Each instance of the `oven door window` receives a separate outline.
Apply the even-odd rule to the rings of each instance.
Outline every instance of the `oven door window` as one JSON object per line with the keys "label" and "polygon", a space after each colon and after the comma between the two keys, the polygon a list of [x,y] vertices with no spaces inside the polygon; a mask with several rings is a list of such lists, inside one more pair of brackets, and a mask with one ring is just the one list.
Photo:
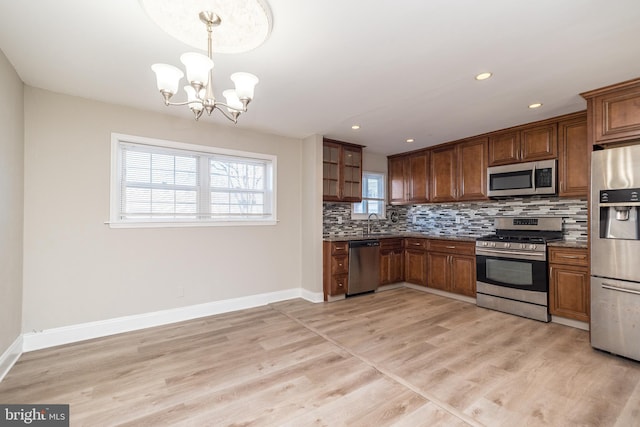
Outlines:
{"label": "oven door window", "polygon": [[547,268],[547,263],[543,261],[537,261],[481,256],[477,256],[477,279],[482,282],[512,288],[544,292],[548,291]]}

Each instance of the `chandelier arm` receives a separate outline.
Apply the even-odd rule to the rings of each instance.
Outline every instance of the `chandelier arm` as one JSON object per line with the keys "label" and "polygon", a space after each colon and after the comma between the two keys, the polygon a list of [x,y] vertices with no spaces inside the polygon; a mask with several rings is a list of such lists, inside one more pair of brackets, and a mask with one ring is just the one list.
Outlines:
{"label": "chandelier arm", "polygon": [[247,108],[240,109],[230,106],[229,105],[222,102],[215,101],[215,106],[219,109],[221,105],[222,106],[233,110],[239,113],[247,112]]}
{"label": "chandelier arm", "polygon": [[197,99],[195,100],[180,102],[166,102],[165,105],[170,106],[180,106],[187,105],[193,103],[198,103],[203,104],[201,100]]}
{"label": "chandelier arm", "polygon": [[216,109],[222,113],[226,118],[235,124],[237,124],[237,117],[239,116],[240,112],[234,113],[234,115],[230,115],[219,106],[221,105],[225,105],[221,103],[217,103],[214,105],[214,109]]}

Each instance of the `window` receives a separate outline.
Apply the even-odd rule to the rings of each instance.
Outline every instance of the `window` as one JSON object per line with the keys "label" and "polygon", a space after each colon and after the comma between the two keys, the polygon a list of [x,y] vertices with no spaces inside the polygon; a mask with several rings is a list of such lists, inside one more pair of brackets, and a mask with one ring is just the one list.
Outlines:
{"label": "window", "polygon": [[111,225],[128,227],[257,224],[275,224],[275,176],[276,160],[275,156],[243,152],[121,135],[112,134]]}
{"label": "window", "polygon": [[367,219],[369,215],[375,213],[380,218],[385,218],[385,177],[383,173],[363,172],[363,180],[362,184],[363,198],[362,202],[352,204],[352,219]]}

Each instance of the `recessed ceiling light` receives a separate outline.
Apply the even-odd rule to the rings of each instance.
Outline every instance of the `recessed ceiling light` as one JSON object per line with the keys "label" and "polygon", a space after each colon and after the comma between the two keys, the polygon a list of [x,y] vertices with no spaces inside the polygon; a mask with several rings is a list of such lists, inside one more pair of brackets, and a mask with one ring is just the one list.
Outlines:
{"label": "recessed ceiling light", "polygon": [[414,139],[413,138],[410,138],[406,139],[406,142],[409,143],[413,143],[414,141]]}
{"label": "recessed ceiling light", "polygon": [[350,127],[354,130],[356,130],[360,129],[360,126],[359,125],[353,125]]}
{"label": "recessed ceiling light", "polygon": [[541,107],[544,104],[540,103],[533,103],[528,106],[528,108],[533,109]]}
{"label": "recessed ceiling light", "polygon": [[489,78],[493,75],[492,74],[491,72],[484,72],[475,76],[475,79],[478,80],[484,80]]}

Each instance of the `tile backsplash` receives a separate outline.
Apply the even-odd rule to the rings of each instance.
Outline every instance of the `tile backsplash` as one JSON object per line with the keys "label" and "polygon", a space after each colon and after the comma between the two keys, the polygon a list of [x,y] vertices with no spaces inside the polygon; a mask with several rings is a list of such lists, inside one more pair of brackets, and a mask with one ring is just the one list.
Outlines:
{"label": "tile backsplash", "polygon": [[[444,203],[407,206],[387,206],[387,219],[378,221],[372,220],[372,229],[379,232],[423,232],[435,235],[447,236],[451,235],[477,237],[494,233],[495,229],[493,218],[501,216],[559,216],[563,218],[563,232],[565,240],[586,242],[588,233],[587,212],[587,199],[570,199],[555,197],[533,196],[535,197],[510,198],[477,202],[457,203]],[[361,233],[368,223],[364,220],[351,220],[351,204],[323,203],[323,236],[328,237]],[[398,220],[395,224],[389,219],[391,210],[397,212]]]}

